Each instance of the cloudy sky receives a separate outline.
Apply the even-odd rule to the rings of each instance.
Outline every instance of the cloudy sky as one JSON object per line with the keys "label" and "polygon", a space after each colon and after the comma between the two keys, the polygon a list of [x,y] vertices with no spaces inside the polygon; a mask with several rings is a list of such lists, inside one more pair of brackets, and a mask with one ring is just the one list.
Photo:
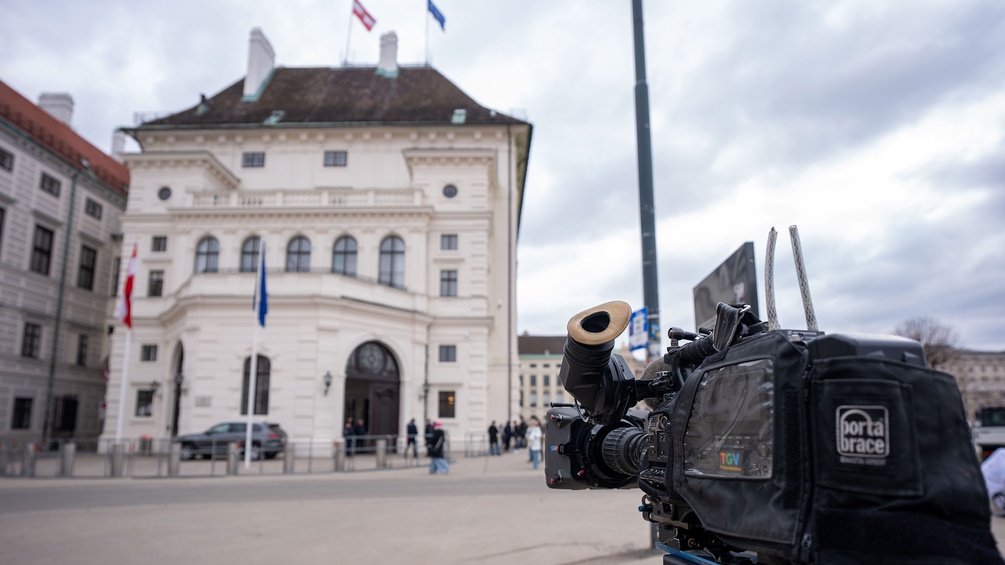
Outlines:
{"label": "cloudy sky", "polygon": [[[908,318],[926,315],[956,330],[960,347],[1005,351],[1005,165],[1005,5],[996,0],[781,1],[649,0],[644,9],[647,74],[651,115],[661,325],[695,328],[691,289],[745,241],[755,242],[761,317],[765,317],[763,268],[769,229],[778,229],[774,279],[781,326],[805,328],[788,235],[788,226],[798,225],[816,318],[825,332],[888,333]],[[351,0],[176,0],[169,2],[42,0],[5,0],[0,26],[0,79],[34,101],[41,92],[70,92],[76,102],[73,126],[95,145],[109,151],[114,128],[133,125],[136,113],[170,113],[193,106],[201,93],[212,95],[244,76],[249,32],[260,26],[284,66],[375,65],[382,32],[397,32],[401,64],[431,64],[483,105],[529,120],[534,129],[518,253],[519,332],[562,334],[569,316],[598,303],[619,298],[638,308],[643,305],[635,130],[633,34],[631,0],[433,0],[446,18],[445,32],[426,14],[425,0],[363,0],[378,23],[370,33],[350,16]]]}

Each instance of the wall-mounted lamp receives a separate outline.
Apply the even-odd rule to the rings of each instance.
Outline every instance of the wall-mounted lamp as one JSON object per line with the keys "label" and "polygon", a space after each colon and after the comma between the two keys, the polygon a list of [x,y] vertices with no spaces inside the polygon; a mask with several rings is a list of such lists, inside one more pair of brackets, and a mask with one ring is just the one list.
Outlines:
{"label": "wall-mounted lamp", "polygon": [[153,394],[156,394],[160,386],[160,382],[155,380],[150,383],[149,387]]}
{"label": "wall-mounted lamp", "polygon": [[324,395],[327,396],[331,385],[333,380],[333,378],[329,371],[327,371],[323,377],[324,389]]}
{"label": "wall-mounted lamp", "polygon": [[428,397],[430,386],[428,382],[424,382],[422,385],[422,393],[420,396],[420,401],[425,401]]}
{"label": "wall-mounted lamp", "polygon": [[185,379],[182,373],[178,372],[173,378],[173,382],[175,386],[175,390],[177,395],[181,395],[187,393],[187,389],[183,388],[183,384]]}

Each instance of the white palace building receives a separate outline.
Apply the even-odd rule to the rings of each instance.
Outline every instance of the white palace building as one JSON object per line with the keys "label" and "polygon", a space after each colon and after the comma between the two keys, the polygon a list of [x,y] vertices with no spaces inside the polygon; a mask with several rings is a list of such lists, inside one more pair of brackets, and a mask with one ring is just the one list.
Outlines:
{"label": "white palace building", "polygon": [[[114,439],[120,412],[124,438],[164,438],[203,430],[219,422],[245,419],[253,340],[258,351],[254,417],[282,425],[292,442],[325,441],[341,437],[345,418],[364,419],[368,435],[403,435],[409,419],[440,421],[454,438],[484,433],[491,420],[504,421],[518,415],[515,253],[532,131],[531,124],[479,105],[431,66],[398,66],[396,35],[384,34],[378,66],[298,68],[276,67],[273,49],[259,29],[251,31],[247,76],[188,109],[125,130],[141,148],[122,157],[131,175],[128,203],[122,221],[120,289],[133,244],[138,245],[129,352],[125,351],[127,327],[114,320],[103,440]],[[256,330],[252,305],[258,253],[265,244],[268,311],[265,327]],[[124,406],[119,403],[124,368],[127,376]]]}

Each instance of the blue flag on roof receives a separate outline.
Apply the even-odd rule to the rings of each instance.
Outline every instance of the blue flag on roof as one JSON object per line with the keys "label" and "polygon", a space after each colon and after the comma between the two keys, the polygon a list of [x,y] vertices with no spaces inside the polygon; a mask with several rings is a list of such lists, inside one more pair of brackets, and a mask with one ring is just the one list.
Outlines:
{"label": "blue flag on roof", "polygon": [[261,255],[259,263],[258,276],[256,281],[255,296],[253,303],[253,308],[255,311],[260,326],[265,327],[265,318],[268,311],[268,304],[266,284],[266,272],[265,249],[264,241],[260,241]]}
{"label": "blue flag on roof", "polygon": [[434,19],[437,20],[441,27],[441,29],[445,31],[445,17],[433,3],[432,0],[427,0],[428,10],[431,14]]}

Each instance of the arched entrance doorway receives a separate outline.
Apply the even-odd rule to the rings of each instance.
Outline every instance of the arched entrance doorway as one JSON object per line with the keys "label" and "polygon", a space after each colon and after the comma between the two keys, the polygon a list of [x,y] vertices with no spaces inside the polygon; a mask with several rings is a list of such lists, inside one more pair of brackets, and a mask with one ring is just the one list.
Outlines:
{"label": "arched entrance doorway", "polygon": [[354,422],[364,421],[366,435],[394,435],[398,434],[400,378],[397,362],[389,350],[378,342],[371,341],[363,344],[356,348],[349,357],[346,368],[346,382],[344,404],[344,418],[352,417]]}

